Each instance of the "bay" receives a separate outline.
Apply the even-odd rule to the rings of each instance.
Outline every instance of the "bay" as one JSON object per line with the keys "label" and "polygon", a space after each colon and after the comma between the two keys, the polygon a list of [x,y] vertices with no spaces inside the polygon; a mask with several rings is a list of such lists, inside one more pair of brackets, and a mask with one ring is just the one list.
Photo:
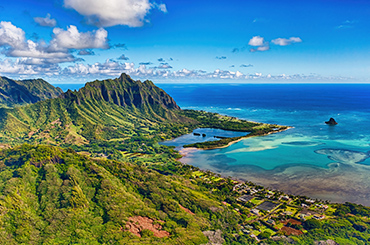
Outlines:
{"label": "bay", "polygon": [[[254,121],[286,125],[295,127],[284,132],[261,137],[248,138],[222,149],[188,151],[182,162],[219,173],[223,175],[254,182],[272,188],[282,190],[288,193],[306,195],[315,198],[337,202],[343,202],[347,201],[370,205],[370,161],[369,157],[370,145],[370,84],[160,84],[159,86],[172,96],[181,108],[211,111]],[[329,126],[325,123],[331,116],[339,123],[335,126]]]}

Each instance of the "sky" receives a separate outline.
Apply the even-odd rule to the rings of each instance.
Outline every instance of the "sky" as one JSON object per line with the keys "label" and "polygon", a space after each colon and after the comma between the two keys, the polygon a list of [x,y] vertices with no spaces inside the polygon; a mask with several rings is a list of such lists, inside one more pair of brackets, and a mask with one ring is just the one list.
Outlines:
{"label": "sky", "polygon": [[282,83],[288,82],[311,83],[370,83],[370,1],[358,0],[312,0],[308,1],[276,0],[242,1],[198,0],[13,0],[0,2],[0,75],[15,79],[42,78],[54,84],[69,83],[83,83],[97,79],[114,78],[124,72],[136,79],[158,82],[184,83],[188,82],[221,83],[261,83],[265,82]]}

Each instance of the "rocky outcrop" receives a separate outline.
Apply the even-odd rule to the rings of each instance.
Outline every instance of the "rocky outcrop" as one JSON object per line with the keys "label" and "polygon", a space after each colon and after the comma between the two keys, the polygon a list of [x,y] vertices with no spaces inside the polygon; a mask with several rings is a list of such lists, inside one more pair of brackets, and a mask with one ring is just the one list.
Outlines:
{"label": "rocky outcrop", "polygon": [[328,125],[335,125],[339,124],[336,122],[334,118],[330,118],[329,121],[324,122]]}

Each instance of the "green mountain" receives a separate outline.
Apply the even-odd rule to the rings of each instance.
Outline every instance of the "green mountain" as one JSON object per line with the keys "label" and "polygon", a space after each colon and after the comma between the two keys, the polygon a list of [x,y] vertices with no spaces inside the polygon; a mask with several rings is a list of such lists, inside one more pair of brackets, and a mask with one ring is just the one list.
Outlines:
{"label": "green mountain", "polygon": [[133,80],[123,73],[119,78],[87,83],[81,90],[73,92],[68,91],[57,98],[51,99],[12,109],[0,109],[0,139],[5,143],[40,142],[58,145],[63,144],[87,144],[92,141],[101,140],[121,139],[138,135],[139,131],[149,133],[160,128],[165,124],[191,121],[192,120],[177,113],[181,109],[169,95],[149,81],[142,82]]}
{"label": "green mountain", "polygon": [[60,88],[56,88],[42,79],[36,79],[16,81],[5,77],[0,77],[0,106],[5,107],[12,107],[25,104],[31,104],[39,101],[57,97],[64,92]]}

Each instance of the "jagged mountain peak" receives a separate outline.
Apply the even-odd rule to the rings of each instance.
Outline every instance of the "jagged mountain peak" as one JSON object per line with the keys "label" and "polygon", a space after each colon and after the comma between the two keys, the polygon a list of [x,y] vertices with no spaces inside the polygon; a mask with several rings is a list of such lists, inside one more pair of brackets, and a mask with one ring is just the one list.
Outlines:
{"label": "jagged mountain peak", "polygon": [[78,91],[75,92],[69,91],[62,95],[63,98],[73,98],[79,104],[91,100],[101,101],[102,100],[113,103],[120,106],[133,106],[139,109],[143,109],[151,107],[162,107],[165,109],[180,109],[180,108],[173,99],[163,90],[159,88],[152,82],[148,80],[142,82],[139,80],[133,80],[129,75],[122,73],[120,77],[114,79],[98,80],[88,83]]}

